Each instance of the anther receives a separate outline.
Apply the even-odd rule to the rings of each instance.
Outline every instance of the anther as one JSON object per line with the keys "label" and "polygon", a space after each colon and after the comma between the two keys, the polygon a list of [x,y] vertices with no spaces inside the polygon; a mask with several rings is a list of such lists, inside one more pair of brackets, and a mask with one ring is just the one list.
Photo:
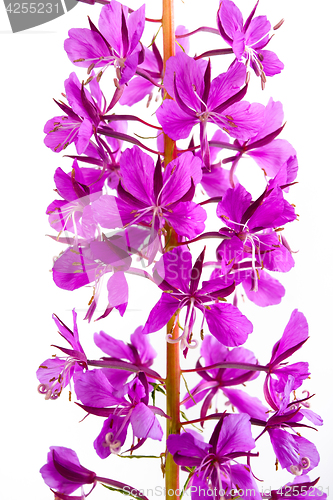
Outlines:
{"label": "anther", "polygon": [[284,22],[284,19],[281,19],[273,28],[273,30],[276,30],[280,28]]}

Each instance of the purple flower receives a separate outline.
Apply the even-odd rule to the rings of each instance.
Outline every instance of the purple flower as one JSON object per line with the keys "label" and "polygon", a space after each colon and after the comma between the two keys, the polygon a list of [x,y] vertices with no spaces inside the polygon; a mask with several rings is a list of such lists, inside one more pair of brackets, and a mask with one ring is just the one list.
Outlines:
{"label": "purple flower", "polygon": [[158,119],[165,133],[174,140],[187,138],[195,124],[200,123],[200,133],[201,151],[204,164],[209,170],[210,164],[209,150],[206,131],[207,123],[212,122],[236,139],[246,140],[258,132],[262,121],[263,106],[259,104],[251,104],[241,100],[246,93],[247,85],[240,89],[245,82],[246,74],[246,69],[243,64],[237,63],[229,68],[227,72],[220,75],[211,82],[210,61],[195,60],[183,53],[181,53],[167,60],[164,83],[166,90],[174,100],[166,99],[156,113]]}
{"label": "purple flower", "polygon": [[268,431],[276,457],[282,468],[286,468],[290,472],[298,476],[308,472],[317,466],[320,460],[319,454],[314,444],[298,434],[289,433],[286,429],[292,429],[294,425],[308,427],[304,424],[298,422],[305,417],[317,425],[322,425],[322,421],[319,415],[307,409],[303,410],[302,406],[304,400],[294,400],[290,402],[290,398],[295,386],[295,380],[293,376],[289,375],[283,391],[275,395],[281,398],[279,402],[276,396],[276,400],[278,407],[278,411],[268,419],[265,428],[263,432]]}
{"label": "purple flower", "polygon": [[65,91],[69,106],[61,102],[55,102],[67,115],[57,116],[48,121],[44,128],[44,132],[47,134],[44,141],[47,147],[51,148],[54,152],[62,152],[70,143],[75,142],[76,147],[78,154],[84,153],[89,143],[91,137],[98,126],[102,115],[104,111],[100,109],[101,103],[101,92],[97,82],[90,82],[91,94],[79,81],[75,73],[71,73],[69,77],[65,82]]}
{"label": "purple flower", "polygon": [[[204,399],[200,414],[201,419],[205,417],[214,397],[215,397],[220,389],[233,405],[242,413],[248,413],[251,417],[266,420],[266,414],[267,408],[263,406],[259,399],[247,395],[244,391],[233,389],[227,387],[243,384],[247,381],[255,379],[259,373],[254,371],[247,371],[243,369],[233,368],[207,368],[207,370],[201,370],[196,373],[204,379],[190,391],[191,397],[188,393],[184,398],[185,408],[190,408],[195,404],[193,399],[198,402]],[[207,367],[219,363],[242,363],[257,364],[257,361],[253,353],[247,349],[240,347],[229,350],[225,347],[212,336],[206,335],[202,343],[201,353]],[[195,368],[202,368],[199,359]]]}
{"label": "purple flower", "polygon": [[67,386],[72,378],[76,379],[81,374],[84,369],[87,369],[87,359],[79,341],[78,331],[76,322],[77,314],[73,308],[73,317],[74,327],[72,332],[55,314],[53,318],[59,330],[59,334],[70,344],[73,349],[69,349],[55,346],[66,354],[66,358],[53,357],[44,361],[40,366],[36,374],[40,384],[37,389],[41,394],[45,394],[45,399],[57,399],[60,395],[63,388]]}
{"label": "purple flower", "polygon": [[217,22],[219,31],[222,37],[232,48],[237,60],[251,66],[257,76],[260,76],[263,88],[266,81],[266,76],[272,76],[281,72],[284,67],[283,63],[279,60],[274,52],[263,50],[270,40],[271,25],[266,16],[260,16],[253,18],[258,4],[258,1],[244,24],[242,15],[237,6],[231,0],[220,0],[220,5],[217,17]]}
{"label": "purple flower", "polygon": [[144,29],[145,19],[145,5],[141,6],[138,10],[128,14],[128,8],[115,0],[111,0],[109,4],[103,6],[99,20],[99,30],[90,20],[90,25],[91,29],[73,29],[69,30],[69,37],[65,42],[64,46],[68,56],[71,61],[78,66],[88,68],[89,73],[94,68],[102,68],[99,74],[101,76],[108,66],[115,65],[118,80],[120,85],[123,85],[130,80],[135,73],[137,66],[143,61],[144,53],[143,47],[139,43]]}
{"label": "purple flower", "polygon": [[282,170],[287,170],[286,180],[279,185],[290,183],[294,180],[297,174],[298,164],[297,166],[296,152],[292,145],[284,139],[277,138],[284,128],[283,121],[283,110],[281,102],[274,102],[271,97],[268,103],[264,110],[262,122],[260,129],[257,134],[254,135],[246,141],[235,140],[233,145],[238,151],[236,155],[223,160],[224,164],[232,162],[232,166],[229,174],[232,187],[237,183],[234,179],[234,175],[238,164],[243,155],[247,155],[253,158],[266,175],[270,177],[276,176]]}
{"label": "purple flower", "polygon": [[108,297],[107,307],[101,318],[106,317],[115,307],[122,316],[126,309],[128,301],[128,287],[124,272],[130,268],[132,252],[138,252],[149,231],[145,228],[130,228],[108,237],[104,236],[102,241],[96,239],[88,244],[83,241],[78,245],[71,246],[55,261],[53,269],[53,279],[58,287],[68,290],[74,290],[95,281],[93,294],[88,311],[85,318],[90,321],[96,309],[102,287],[103,276],[111,272],[115,273],[107,281]]}
{"label": "purple flower", "polygon": [[[156,413],[165,416],[164,412],[158,408],[148,405],[149,393],[149,387],[145,375],[140,373],[139,377],[119,389],[115,388],[108,378],[109,372],[108,368],[88,371],[76,381],[75,390],[78,397],[83,402],[82,408],[89,413],[101,416],[107,416],[114,415],[122,418],[116,421],[116,432],[112,432],[113,436],[106,437],[109,429],[108,424],[104,423],[103,428],[96,442],[97,451],[100,456],[104,455],[103,451],[100,447],[109,447],[109,451],[118,449],[124,441],[126,436],[124,434],[130,422],[133,430],[133,435],[142,440],[141,444],[148,438],[157,440],[161,440],[163,435],[162,429],[155,415]],[[111,406],[111,408],[101,408],[105,406]],[[128,399],[124,398],[127,393]],[[106,452],[106,456],[110,453]]]}
{"label": "purple flower", "polygon": [[196,316],[195,310],[199,309],[203,315],[203,320],[206,319],[210,332],[223,344],[229,346],[236,346],[244,343],[253,328],[251,323],[240,312],[236,307],[226,303],[218,303],[218,299],[222,299],[231,294],[234,289],[234,282],[230,282],[229,286],[220,278],[202,283],[202,288],[198,289],[204,257],[204,250],[200,255],[192,268],[191,252],[178,247],[163,255],[154,270],[154,277],[156,282],[163,291],[162,297],[153,308],[142,332],[146,334],[158,331],[169,321],[171,317],[182,309],[186,307],[186,316],[183,334],[172,342],[181,342],[182,348],[195,347],[197,343],[191,344],[192,331]]}
{"label": "purple flower", "polygon": [[91,201],[98,198],[102,193],[102,188],[107,177],[108,173],[103,174],[98,170],[91,168],[80,168],[76,160],[74,160],[71,172],[67,174],[59,167],[56,171],[54,177],[57,192],[64,200],[54,200],[47,208],[46,214],[49,214],[49,222],[52,228],[56,229],[60,234],[64,231],[69,231],[73,233],[77,243],[79,235],[87,240],[94,238],[96,230],[96,225],[92,219],[89,206]]}
{"label": "purple flower", "polygon": [[238,490],[251,490],[251,498],[257,500],[261,499],[257,486],[249,466],[240,463],[232,464],[234,460],[243,456],[249,457],[254,455],[249,451],[256,447],[251,434],[251,427],[249,414],[222,416],[215,428],[208,444],[194,437],[193,433],[186,432],[180,435],[171,434],[167,440],[167,447],[176,464],[185,467],[195,467],[194,471],[189,483],[192,499],[197,500],[202,497],[203,490],[205,497],[211,497],[215,500],[223,497],[227,491],[233,490],[236,497]]}
{"label": "purple flower", "polygon": [[195,187],[200,181],[202,176],[201,161],[190,153],[185,153],[168,164],[163,173],[160,161],[154,166],[153,160],[136,146],[131,149],[127,149],[123,154],[120,161],[121,182],[118,187],[118,197],[105,195],[91,205],[96,220],[105,228],[126,227],[133,224],[142,224],[151,228],[150,238],[147,247],[147,256],[150,264],[160,247],[160,237],[165,221],[180,235],[192,238],[203,232],[206,213],[202,207],[191,201],[194,195]]}
{"label": "purple flower", "polygon": [[304,343],[308,340],[308,324],[304,314],[295,309],[292,313],[288,323],[280,340],[274,345],[270,362],[266,365],[269,367],[269,372],[266,377],[264,391],[266,400],[275,411],[278,411],[280,407],[280,398],[277,393],[283,393],[289,376],[293,377],[293,384],[292,391],[300,387],[304,379],[308,378],[310,374],[307,362],[301,362],[289,365],[284,361],[301,348]]}
{"label": "purple flower", "polygon": [[[130,337],[131,343],[126,344],[122,341],[114,338],[102,331],[94,334],[94,343],[111,358],[105,358],[103,359],[122,360],[127,360],[132,364],[138,367],[150,367],[153,363],[153,361],[157,354],[150,344],[147,336],[142,334],[143,327],[140,325]],[[115,388],[119,389],[124,385],[131,373],[124,370],[114,369],[108,369],[107,378]]]}
{"label": "purple flower", "polygon": [[76,453],[71,449],[63,447],[51,447],[47,457],[47,463],[39,470],[46,484],[51,488],[55,490],[54,494],[60,493],[65,494],[69,494],[86,484],[91,484],[95,485],[97,476],[94,472],[87,469],[81,465]]}
{"label": "purple flower", "polygon": [[[228,255],[228,263],[233,259],[241,260],[243,252],[251,255],[253,284],[250,291],[258,291],[258,276],[256,271],[257,259],[260,266],[272,270],[289,270],[293,263],[289,266],[290,257],[289,252],[280,244],[274,229],[288,222],[295,220],[297,216],[293,207],[284,199],[282,189],[277,185],[268,186],[262,195],[252,203],[252,196],[239,184],[233,189],[228,189],[224,197],[217,207],[217,214],[228,227],[220,229],[220,235],[231,239],[223,242],[217,250],[217,254]],[[288,254],[289,259],[285,258],[281,263],[277,251]]]}

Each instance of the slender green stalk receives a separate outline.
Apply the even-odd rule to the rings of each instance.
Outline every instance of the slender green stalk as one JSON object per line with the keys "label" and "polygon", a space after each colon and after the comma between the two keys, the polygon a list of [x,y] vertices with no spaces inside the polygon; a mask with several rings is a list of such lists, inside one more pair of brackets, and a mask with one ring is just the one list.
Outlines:
{"label": "slender green stalk", "polygon": [[[180,381],[179,344],[174,344],[167,343],[167,375],[166,380],[167,402],[167,414],[171,417],[167,423],[167,435],[178,433],[180,432],[180,412],[179,414]],[[164,71],[166,62],[169,58],[175,55],[174,5],[172,0],[163,0],[163,15],[162,19],[163,37]],[[166,499],[171,500],[179,500],[179,468],[175,463],[171,454],[167,454],[166,458],[165,473]],[[165,148],[164,163],[165,167],[175,156],[176,152],[176,147],[175,142],[165,135]],[[174,339],[179,336],[179,329],[176,315],[167,323],[167,334],[171,334]],[[177,245],[177,234],[170,228],[168,231],[166,250],[167,250]],[[166,98],[170,98],[167,94]]]}

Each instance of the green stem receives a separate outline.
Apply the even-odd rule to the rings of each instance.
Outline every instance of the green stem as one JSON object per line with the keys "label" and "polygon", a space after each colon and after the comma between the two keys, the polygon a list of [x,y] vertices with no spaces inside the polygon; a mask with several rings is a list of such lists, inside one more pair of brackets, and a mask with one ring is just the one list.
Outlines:
{"label": "green stem", "polygon": [[[167,403],[167,413],[170,417],[167,423],[167,437],[171,434],[176,434],[180,432],[180,414],[179,410],[180,396],[180,376],[179,347],[178,343],[167,343],[167,372],[166,381]],[[163,46],[164,72],[166,61],[171,57],[175,55],[174,3],[173,0],[163,0],[163,14],[162,18],[163,38]],[[175,463],[171,454],[167,453],[166,457],[165,474],[166,500],[179,500],[179,468]],[[176,156],[176,146],[175,141],[171,140],[167,135],[164,135],[164,167]],[[179,329],[176,315],[167,323],[167,334],[171,334],[174,339],[179,336]],[[167,239],[166,252],[177,245],[177,235],[172,228],[167,228],[168,232]],[[167,94],[166,98],[170,98]]]}

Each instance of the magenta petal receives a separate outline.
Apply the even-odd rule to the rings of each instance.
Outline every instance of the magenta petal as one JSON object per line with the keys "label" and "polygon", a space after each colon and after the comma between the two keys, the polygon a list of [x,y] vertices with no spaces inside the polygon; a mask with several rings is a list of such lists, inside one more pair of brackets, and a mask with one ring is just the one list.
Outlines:
{"label": "magenta petal", "polygon": [[136,71],[138,65],[140,52],[138,51],[137,51],[127,57],[126,60],[124,67],[121,73],[121,77],[118,84],[122,85],[126,84],[134,75]]}
{"label": "magenta petal", "polygon": [[318,426],[322,426],[323,424],[323,419],[317,414],[311,410],[307,409],[302,409],[301,411],[304,416],[311,422],[315,425]]}
{"label": "magenta petal", "polygon": [[[124,444],[126,437],[127,433],[128,423],[124,425],[124,417],[120,417],[116,415],[110,415],[104,422],[103,426],[100,433],[95,440],[93,444],[96,452],[99,457],[103,459],[107,458],[111,453],[111,448],[115,452],[120,452],[120,447]],[[123,427],[121,431],[121,427]]]}
{"label": "magenta petal", "polygon": [[149,81],[142,77],[139,76],[132,79],[125,88],[119,103],[123,105],[131,106],[140,101],[147,95],[151,93],[154,89],[154,85],[149,82]]}
{"label": "magenta petal", "polygon": [[251,291],[252,285],[252,281],[251,277],[245,279],[242,283],[245,292],[248,298],[258,306],[265,307],[271,305],[275,305],[280,303],[282,298],[285,294],[285,290],[278,280],[277,280],[272,277],[267,273],[264,270],[259,271],[258,290],[257,292]]}
{"label": "magenta petal", "polygon": [[271,23],[268,21],[266,16],[258,16],[252,20],[246,33],[247,37],[246,46],[254,47],[257,43],[262,41],[269,33],[271,28]]}
{"label": "magenta petal", "polygon": [[[81,85],[75,72],[72,72],[69,77],[64,83],[66,95],[69,104],[75,113],[81,117],[88,118],[89,116],[84,106],[82,101],[81,90]],[[91,96],[90,96],[89,92],[84,89],[84,93],[87,99],[92,102]]]}
{"label": "magenta petal", "polygon": [[94,369],[86,372],[80,376],[75,383],[75,391],[78,397],[84,405],[98,407],[110,406],[119,404],[120,400],[113,395],[114,389],[102,371],[98,369]]}
{"label": "magenta petal", "polygon": [[[122,39],[121,35],[122,17],[122,5],[118,1],[112,0],[109,5],[104,5],[100,13],[98,25],[100,30],[111,46],[119,56],[123,56],[122,49]],[[127,17],[127,9],[125,6],[124,13],[126,19]]]}
{"label": "magenta petal", "polygon": [[[76,66],[88,68],[90,66],[92,61],[95,62],[95,67],[105,66],[104,56],[105,57],[111,56],[109,50],[101,36],[97,33],[85,28],[83,29],[79,29],[73,28],[68,31],[69,38],[65,40],[64,45],[65,50],[69,58]],[[73,62],[79,59],[84,59],[84,61]]]}
{"label": "magenta petal", "polygon": [[[228,354],[229,350],[224,346],[216,339],[210,335],[206,335],[202,343],[200,353],[202,357],[203,357],[205,361],[205,365],[208,366],[219,362],[223,362]],[[215,375],[217,375],[218,369],[214,370],[209,370]]]}
{"label": "magenta petal", "polygon": [[228,0],[223,0],[221,3],[221,7],[219,13],[221,22],[224,29],[226,33],[229,37],[233,39],[235,31],[243,31],[243,18],[241,12],[238,8],[232,1]]}
{"label": "magenta petal", "polygon": [[122,227],[133,222],[134,218],[133,214],[131,214],[133,208],[121,199],[111,195],[102,195],[99,199],[92,203],[92,211],[97,222],[104,228],[112,229]]}
{"label": "magenta petal", "polygon": [[208,109],[212,110],[217,107],[224,102],[229,98],[235,94],[245,82],[246,74],[246,68],[244,64],[237,62],[229,68],[227,72],[220,74],[219,76],[212,80],[211,85],[209,96],[207,104],[208,105]]}
{"label": "magenta petal", "polygon": [[143,403],[138,403],[135,407],[132,413],[130,418],[133,430],[134,435],[139,438],[149,438],[162,441],[163,433],[161,426],[153,412]]}
{"label": "magenta petal", "polygon": [[299,447],[296,441],[294,436],[290,434],[286,431],[276,428],[268,429],[268,431],[275,454],[282,468],[288,468],[292,465],[298,464],[300,460]]}
{"label": "magenta petal", "polygon": [[274,355],[272,356],[271,363],[290,349],[291,349],[301,342],[304,342],[308,337],[308,324],[304,314],[295,309],[292,313],[281,339],[274,345],[273,350]]}
{"label": "magenta petal", "polygon": [[[230,478],[240,491],[241,489],[245,494],[241,495],[243,500],[250,499],[256,500],[260,500],[263,498],[259,492],[257,484],[248,466],[241,464],[230,465]],[[246,492],[250,492],[249,496]]]}
{"label": "magenta petal", "polygon": [[313,469],[313,468],[317,467],[320,461],[320,457],[316,447],[313,443],[306,439],[300,436],[296,435],[294,438],[298,446],[299,454],[298,460],[294,465],[300,464],[302,458],[308,458],[310,462],[309,468],[305,469],[304,472],[307,473]]}
{"label": "magenta petal", "polygon": [[71,143],[76,139],[78,132],[80,126],[82,122],[80,118],[75,119],[73,118],[69,119],[68,116],[56,116],[49,120],[48,120],[44,127],[44,132],[47,134],[44,140],[45,145],[54,151],[58,153],[62,151]]}
{"label": "magenta petal", "polygon": [[170,319],[177,310],[178,309],[179,301],[173,298],[166,293],[163,293],[161,298],[153,308],[150,313],[147,321],[143,329],[142,333],[146,334],[155,332],[159,330],[164,326],[165,326]]}
{"label": "magenta petal", "polygon": [[188,238],[191,239],[203,232],[205,228],[205,222],[207,218],[207,214],[204,208],[193,202],[182,202],[173,207],[171,214],[166,213],[165,217],[169,223],[175,230],[179,234]]}
{"label": "magenta petal", "polygon": [[204,88],[203,76],[207,66],[207,61],[201,59],[195,60],[182,52],[174,56],[169,58],[166,64],[166,70],[164,80],[164,84],[167,91],[171,97],[175,98],[174,87],[175,74],[176,76],[176,84],[179,95],[185,105],[197,111],[201,111],[201,103],[198,96],[202,97]]}
{"label": "magenta petal", "polygon": [[264,71],[267,76],[274,76],[274,75],[279,73],[283,70],[284,66],[284,65],[279,59],[274,52],[266,50],[260,50],[260,53],[263,57],[262,63],[264,68]]}
{"label": "magenta petal", "polygon": [[222,200],[217,207],[217,216],[221,218],[223,222],[233,229],[238,233],[242,227],[240,223],[243,215],[247,209],[250,205],[252,197],[240,183],[233,189],[231,188],[227,190]]}
{"label": "magenta petal", "polygon": [[167,447],[169,452],[173,455],[180,452],[182,455],[190,457],[199,457],[204,458],[206,454],[208,454],[210,447],[212,446],[202,441],[202,436],[193,430],[189,430],[189,432],[185,432],[179,435],[172,434],[168,436],[167,443]]}
{"label": "magenta petal", "polygon": [[170,204],[179,200],[188,192],[191,187],[191,177],[196,186],[201,181],[202,175],[202,161],[190,152],[186,152],[179,157],[171,161],[167,166],[163,176],[164,186],[161,196],[161,204]]}
{"label": "magenta petal", "polygon": [[133,148],[124,150],[120,162],[122,181],[123,186],[135,197],[149,206],[152,204],[153,188],[153,182],[155,167],[153,159],[148,155],[144,153],[135,145]]}
{"label": "magenta petal", "polygon": [[[191,276],[192,264],[192,257],[190,252],[182,246],[179,246],[167,252],[160,259],[155,266],[154,270],[160,277],[162,282],[164,280],[173,287],[187,293],[189,290],[189,281]],[[160,280],[156,284],[161,285]]]}
{"label": "magenta petal", "polygon": [[110,307],[114,307],[119,310],[120,315],[123,316],[127,306],[128,300],[128,285],[125,277],[124,272],[118,271],[113,274],[109,279],[107,284],[108,294],[108,301]]}
{"label": "magenta petal", "polygon": [[228,455],[228,453],[249,451],[256,447],[255,442],[251,434],[251,429],[250,416],[246,414],[234,414],[226,417],[223,422],[216,447],[217,454],[220,456]]}
{"label": "magenta petal", "polygon": [[253,397],[249,395],[244,391],[235,389],[223,388],[223,392],[227,397],[232,405],[237,408],[240,413],[245,413],[249,415],[253,418],[259,419],[265,421],[267,420],[267,414],[268,408],[264,406],[261,402],[257,397]]}
{"label": "magenta petal", "polygon": [[145,22],[145,5],[142,5],[139,9],[135,11],[130,14],[127,20],[128,32],[130,42],[129,53],[133,52],[136,48],[140,40],[144,30]]}
{"label": "magenta petal", "polygon": [[139,326],[130,337],[131,342],[134,347],[138,350],[142,364],[149,363],[151,364],[153,359],[158,355],[155,350],[150,344],[148,337],[142,333],[143,327]]}
{"label": "magenta petal", "polygon": [[242,315],[238,308],[226,303],[212,304],[209,309],[206,309],[205,316],[210,332],[223,344],[230,347],[238,346],[244,343],[249,335],[253,330],[253,324],[243,315]]}
{"label": "magenta petal", "polygon": [[267,175],[271,177],[277,174],[278,171],[282,164],[287,161],[290,156],[294,156],[296,152],[292,145],[287,141],[283,139],[275,139],[270,143],[265,146],[251,150],[247,154],[253,158],[259,166],[260,168],[264,169]]}
{"label": "magenta petal", "polygon": [[86,118],[85,117],[79,128],[77,138],[76,145],[77,153],[80,155],[84,153],[89,143],[89,141],[93,133],[93,129],[92,124],[90,120]]}
{"label": "magenta petal", "polygon": [[241,61],[243,55],[245,50],[245,36],[242,32],[238,31],[234,32],[234,37],[232,47],[234,53],[238,61]]}
{"label": "magenta petal", "polygon": [[179,108],[176,102],[171,100],[165,100],[162,105],[157,109],[156,114],[158,120],[162,127],[164,132],[173,140],[184,139],[188,137],[193,127],[197,123],[199,123],[199,119],[196,119],[189,115]]}
{"label": "magenta petal", "polygon": [[[263,116],[264,108],[263,104],[255,103],[251,104],[246,101],[239,101],[227,108],[221,115],[216,115],[208,120],[217,125],[227,132],[230,136],[245,141],[256,135],[261,128]],[[231,117],[231,120],[226,117]]]}
{"label": "magenta petal", "polygon": [[105,353],[109,356],[120,359],[124,359],[134,361],[133,355],[132,351],[129,346],[122,341],[114,338],[102,331],[94,334],[94,341],[97,346]]}

